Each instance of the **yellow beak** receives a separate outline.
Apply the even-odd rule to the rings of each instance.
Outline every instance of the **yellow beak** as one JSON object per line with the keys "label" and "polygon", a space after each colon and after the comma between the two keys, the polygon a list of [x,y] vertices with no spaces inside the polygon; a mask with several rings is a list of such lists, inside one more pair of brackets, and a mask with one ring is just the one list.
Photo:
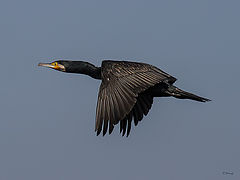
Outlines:
{"label": "yellow beak", "polygon": [[50,63],[39,63],[38,66],[48,67],[51,68],[55,69],[55,66]]}
{"label": "yellow beak", "polygon": [[50,68],[61,71],[65,71],[65,67],[62,65],[58,63],[39,63],[38,66],[41,66]]}

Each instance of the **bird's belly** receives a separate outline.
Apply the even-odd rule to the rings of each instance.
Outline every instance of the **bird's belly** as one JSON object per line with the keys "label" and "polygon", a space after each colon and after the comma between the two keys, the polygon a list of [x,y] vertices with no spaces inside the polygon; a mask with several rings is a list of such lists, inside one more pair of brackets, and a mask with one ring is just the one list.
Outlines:
{"label": "bird's belly", "polygon": [[170,95],[166,93],[166,92],[168,88],[168,84],[164,83],[159,83],[145,91],[148,93],[149,93],[154,97],[166,97]]}

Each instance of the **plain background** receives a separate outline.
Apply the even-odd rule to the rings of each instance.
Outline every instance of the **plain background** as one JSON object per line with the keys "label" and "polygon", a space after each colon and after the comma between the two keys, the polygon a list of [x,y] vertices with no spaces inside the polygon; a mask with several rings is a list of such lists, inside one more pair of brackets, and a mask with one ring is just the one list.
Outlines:
{"label": "plain background", "polygon": [[[28,0],[1,0],[0,5],[0,143],[0,180],[75,180],[79,179],[92,180],[96,179],[113,180],[125,179],[134,180],[156,179],[211,180],[240,179],[240,146],[239,142],[240,132],[239,104],[240,26],[240,0],[165,0],[161,1],[147,0],[103,0],[99,1],[53,0],[32,1]],[[204,103],[168,98],[155,99],[153,106],[149,114],[138,126],[133,128],[130,137],[120,137],[118,125],[111,136],[96,136],[94,131],[96,99],[100,82],[83,75],[63,73],[44,68],[37,67],[38,62],[50,62],[56,59],[84,60],[100,66],[102,59],[130,60],[152,64],[178,78],[176,86],[213,100],[212,102]],[[233,175],[224,175],[224,171],[233,172]]]}

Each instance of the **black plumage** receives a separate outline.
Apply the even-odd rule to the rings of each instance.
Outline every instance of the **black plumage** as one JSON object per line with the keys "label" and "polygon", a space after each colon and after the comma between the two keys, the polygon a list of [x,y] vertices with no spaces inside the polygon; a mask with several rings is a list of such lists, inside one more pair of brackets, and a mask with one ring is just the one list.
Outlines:
{"label": "black plumage", "polygon": [[154,97],[164,97],[171,96],[182,99],[190,99],[202,102],[210,101],[209,100],[184,91],[174,86],[173,84],[177,79],[154,66],[148,64],[135,62],[106,60],[102,61],[101,67],[96,67],[88,62],[78,61],[68,61],[60,60],[48,64],[44,63],[40,63],[39,66],[46,66],[64,72],[85,74],[90,76],[93,78],[102,80],[99,90],[96,112],[96,119],[95,130],[98,136],[103,131],[104,136],[108,130],[110,135],[114,128],[114,126],[120,122],[120,132],[124,136],[127,131],[127,137],[131,130],[132,120],[136,126],[148,113],[152,105]]}

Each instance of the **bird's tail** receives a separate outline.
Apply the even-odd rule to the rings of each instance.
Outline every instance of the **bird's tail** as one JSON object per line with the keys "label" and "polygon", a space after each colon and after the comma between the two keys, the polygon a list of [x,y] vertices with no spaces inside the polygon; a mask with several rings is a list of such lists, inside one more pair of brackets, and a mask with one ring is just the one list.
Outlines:
{"label": "bird's tail", "polygon": [[170,86],[167,91],[169,95],[170,95],[176,98],[183,99],[189,99],[201,102],[204,102],[211,101],[210,99],[204,98],[193,94],[182,90],[174,86]]}

